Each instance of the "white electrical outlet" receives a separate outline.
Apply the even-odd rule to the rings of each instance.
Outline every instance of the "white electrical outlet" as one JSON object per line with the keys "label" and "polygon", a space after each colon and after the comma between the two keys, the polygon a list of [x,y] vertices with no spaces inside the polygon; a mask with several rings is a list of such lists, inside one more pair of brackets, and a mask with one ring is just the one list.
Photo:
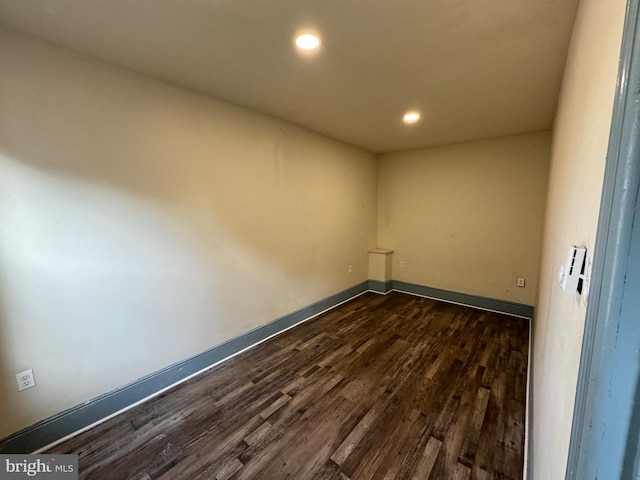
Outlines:
{"label": "white electrical outlet", "polygon": [[523,277],[518,277],[517,280],[517,286],[520,287],[525,287],[525,278]]}
{"label": "white electrical outlet", "polygon": [[399,265],[401,269],[402,268],[405,268],[405,263],[404,261],[400,261]]}
{"label": "white electrical outlet", "polygon": [[348,272],[351,273],[353,272],[353,267],[354,266],[350,265],[348,267]]}
{"label": "white electrical outlet", "polygon": [[18,386],[19,391],[25,390],[36,386],[34,374],[32,369],[16,374],[16,379]]}

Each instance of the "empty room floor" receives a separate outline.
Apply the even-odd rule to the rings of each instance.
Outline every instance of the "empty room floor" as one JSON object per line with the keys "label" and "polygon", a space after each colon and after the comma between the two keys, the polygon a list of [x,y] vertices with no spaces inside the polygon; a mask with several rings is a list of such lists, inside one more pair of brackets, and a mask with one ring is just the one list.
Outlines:
{"label": "empty room floor", "polygon": [[80,478],[89,479],[367,479],[521,479],[523,470],[525,405],[528,352],[528,320],[395,292],[383,296],[368,292],[236,356],[162,394],[52,448],[49,453],[79,453]]}

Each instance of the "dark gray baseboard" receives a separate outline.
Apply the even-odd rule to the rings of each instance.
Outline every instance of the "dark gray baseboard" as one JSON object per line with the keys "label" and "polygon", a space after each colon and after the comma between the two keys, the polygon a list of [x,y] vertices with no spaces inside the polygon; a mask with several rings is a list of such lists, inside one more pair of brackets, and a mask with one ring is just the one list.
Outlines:
{"label": "dark gray baseboard", "polygon": [[312,317],[368,290],[369,282],[363,282],[348,289],[312,304],[201,353],[137,380],[121,388],[105,394],[46,419],[5,438],[0,441],[0,454],[16,453],[30,453],[55,442],[157,393],[202,370],[271,336]]}
{"label": "dark gray baseboard", "polygon": [[368,289],[373,292],[385,294],[393,289],[393,281],[389,281],[385,282],[376,280],[368,280]]}
{"label": "dark gray baseboard", "polygon": [[30,453],[72,434],[157,393],[204,369],[293,326],[368,290],[383,294],[393,290],[471,306],[529,318],[533,317],[533,307],[515,303],[464,294],[398,281],[390,281],[386,282],[369,280],[296,311],[192,357],[153,373],[114,391],[105,394],[35,424],[10,436],[0,440],[0,453]]}
{"label": "dark gray baseboard", "polygon": [[419,295],[439,300],[475,307],[481,309],[494,311],[525,318],[532,319],[534,310],[533,306],[495,299],[477,296],[434,288],[395,280],[392,283],[392,288],[397,291]]}

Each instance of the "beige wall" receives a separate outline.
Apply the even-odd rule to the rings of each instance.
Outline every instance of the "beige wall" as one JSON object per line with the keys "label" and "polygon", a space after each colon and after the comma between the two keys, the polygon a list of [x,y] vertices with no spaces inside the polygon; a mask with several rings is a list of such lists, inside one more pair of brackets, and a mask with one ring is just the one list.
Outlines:
{"label": "beige wall", "polygon": [[[368,249],[375,246],[377,166],[375,156],[300,128],[60,50],[16,34],[0,31],[0,372],[0,437],[222,342],[294,310],[368,279]],[[34,368],[38,387],[18,393],[13,374],[29,368]]]}
{"label": "beige wall", "polygon": [[557,281],[557,273],[569,246],[573,244],[586,246],[589,254],[593,253],[616,79],[626,0],[582,0],[576,21],[553,134],[552,158],[541,270],[540,290],[534,323],[533,436],[533,472],[536,479],[544,480],[564,478],[567,457],[586,308],[585,301],[577,295],[563,292]]}
{"label": "beige wall", "polygon": [[[378,226],[378,246],[393,248],[393,279],[457,292],[533,305],[535,300],[549,159],[550,137],[549,132],[542,132],[383,155],[380,159]],[[517,288],[516,282],[519,276],[526,277],[526,288]]]}
{"label": "beige wall", "polygon": [[[482,296],[537,305],[535,318],[533,461],[535,479],[556,479],[564,475],[585,307],[577,297],[562,293],[554,278],[569,243],[593,247],[625,1],[582,0],[555,126],[544,242],[542,232],[550,140],[548,132],[382,155],[378,164],[372,155],[296,127],[0,30],[0,387],[0,437],[210,347],[314,301],[368,279],[368,249],[374,246],[394,248],[393,279]],[[34,367],[38,387],[18,394],[14,373]],[[544,244],[539,293],[536,298],[539,245]],[[525,290],[514,286],[518,275],[528,278]]]}

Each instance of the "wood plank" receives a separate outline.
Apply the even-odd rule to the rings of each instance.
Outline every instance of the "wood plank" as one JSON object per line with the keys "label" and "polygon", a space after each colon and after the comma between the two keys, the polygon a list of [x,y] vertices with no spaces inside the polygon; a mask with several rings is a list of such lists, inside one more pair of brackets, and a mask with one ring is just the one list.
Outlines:
{"label": "wood plank", "polygon": [[421,480],[428,479],[430,476],[437,457],[443,442],[433,437],[430,437],[428,442],[414,472],[413,473],[412,478],[416,480]]}
{"label": "wood plank", "polygon": [[476,398],[472,413],[468,431],[465,438],[458,461],[463,464],[469,467],[473,466],[474,461],[482,426],[484,422],[490,394],[490,390],[481,387]]}

